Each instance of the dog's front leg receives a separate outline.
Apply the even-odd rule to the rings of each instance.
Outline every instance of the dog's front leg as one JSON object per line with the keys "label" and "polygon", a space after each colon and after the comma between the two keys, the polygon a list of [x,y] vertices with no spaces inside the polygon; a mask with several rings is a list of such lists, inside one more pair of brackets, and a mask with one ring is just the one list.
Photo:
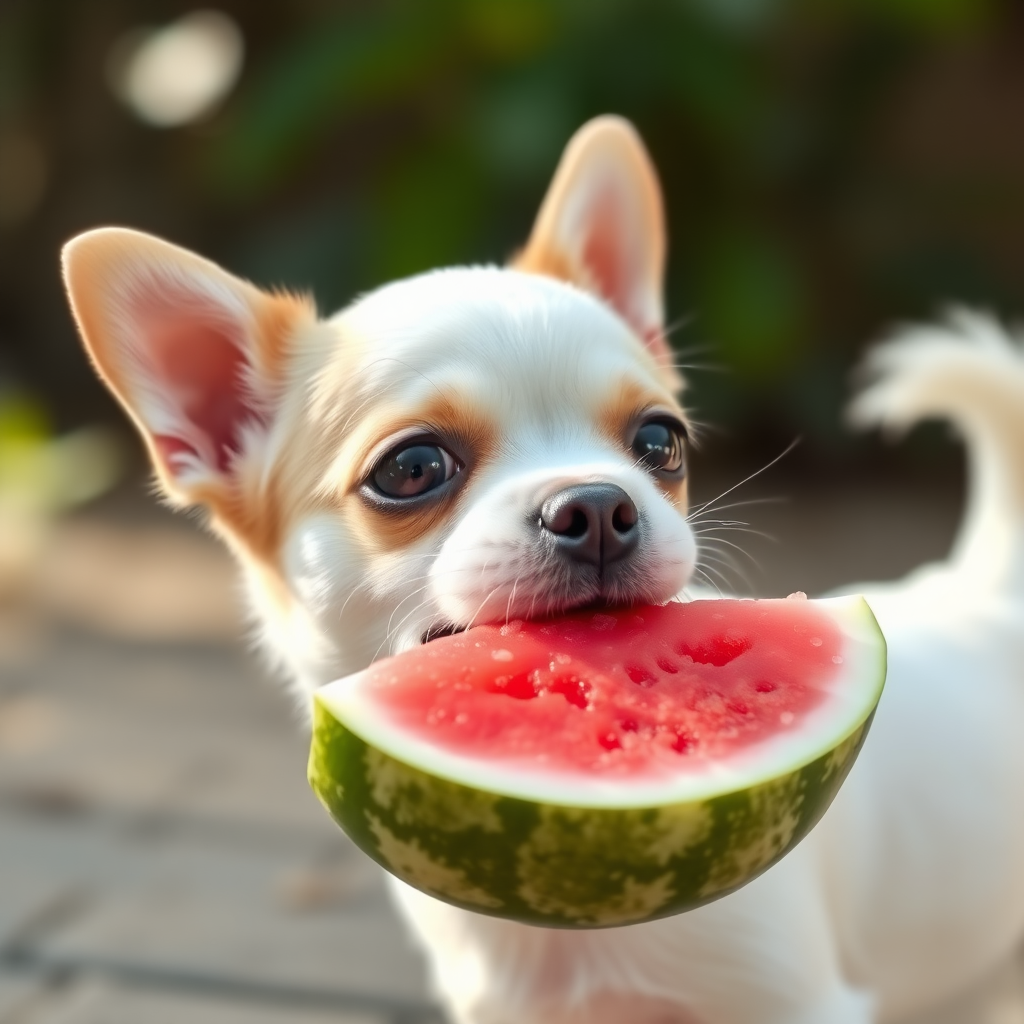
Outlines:
{"label": "dog's front leg", "polygon": [[874,1024],[873,999],[844,978],[833,924],[818,881],[816,837],[812,836],[763,876],[737,892],[699,910],[643,925],[592,931],[563,931],[527,927],[452,908],[400,884],[396,885],[400,905],[429,951],[435,983],[460,1024],[698,1024]]}

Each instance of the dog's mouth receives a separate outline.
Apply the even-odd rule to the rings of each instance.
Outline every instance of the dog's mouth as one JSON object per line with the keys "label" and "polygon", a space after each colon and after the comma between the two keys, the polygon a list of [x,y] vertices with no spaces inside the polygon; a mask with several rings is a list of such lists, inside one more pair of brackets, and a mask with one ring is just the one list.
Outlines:
{"label": "dog's mouth", "polygon": [[[596,612],[611,608],[622,607],[619,605],[598,599],[585,601],[578,604],[566,606],[544,617],[548,618],[575,613]],[[432,625],[425,630],[421,636],[420,641],[421,645],[426,644],[436,639],[454,635],[465,631],[468,627],[448,622],[440,622]]]}
{"label": "dog's mouth", "polygon": [[428,627],[421,636],[421,644],[426,644],[433,640],[463,632],[467,627],[450,623],[437,623]]}

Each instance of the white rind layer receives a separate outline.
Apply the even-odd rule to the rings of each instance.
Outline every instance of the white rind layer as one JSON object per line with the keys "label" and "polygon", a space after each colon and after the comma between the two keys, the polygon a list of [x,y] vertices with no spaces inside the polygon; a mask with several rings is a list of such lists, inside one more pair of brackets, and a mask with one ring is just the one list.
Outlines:
{"label": "white rind layer", "polygon": [[362,685],[365,670],[332,682],[317,691],[318,700],[347,728],[372,747],[426,773],[495,794],[569,807],[632,808],[702,801],[744,789],[795,771],[835,749],[870,716],[881,695],[886,673],[886,645],[871,609],[863,598],[856,596],[815,600],[815,606],[827,612],[842,635],[842,663],[831,683],[831,697],[803,717],[798,727],[782,729],[777,736],[730,757],[727,762],[702,763],[700,772],[686,771],[645,779],[636,777],[610,778],[516,762],[492,763],[442,749],[399,728],[381,714],[379,708],[365,697]]}

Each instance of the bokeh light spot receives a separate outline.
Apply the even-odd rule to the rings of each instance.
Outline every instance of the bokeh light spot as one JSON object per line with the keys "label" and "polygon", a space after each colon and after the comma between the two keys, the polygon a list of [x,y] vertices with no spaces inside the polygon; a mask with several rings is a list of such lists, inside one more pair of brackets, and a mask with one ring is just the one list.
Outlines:
{"label": "bokeh light spot", "polygon": [[175,127],[196,121],[213,111],[230,92],[241,74],[244,54],[244,39],[236,22],[224,13],[213,10],[200,10],[188,14],[171,24],[155,30],[135,30],[116,42],[111,54],[109,75],[114,93],[142,121],[156,127]]}

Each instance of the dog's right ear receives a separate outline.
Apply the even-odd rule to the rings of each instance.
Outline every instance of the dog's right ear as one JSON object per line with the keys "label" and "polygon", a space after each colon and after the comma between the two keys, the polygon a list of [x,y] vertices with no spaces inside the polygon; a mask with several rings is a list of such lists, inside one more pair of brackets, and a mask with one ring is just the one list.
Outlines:
{"label": "dog's right ear", "polygon": [[664,334],[662,295],[666,246],[663,204],[657,176],[640,136],[630,122],[612,115],[595,118],[579,129],[567,145],[525,248],[511,261],[514,268],[561,278],[601,297],[629,324],[659,362],[672,385],[680,384]]}
{"label": "dog's right ear", "polygon": [[73,311],[86,346],[100,374],[140,429],[165,492],[178,505],[204,504],[217,512],[232,501],[240,459],[266,428],[276,404],[289,342],[301,325],[316,319],[311,301],[297,296],[265,293],[198,256],[156,238],[131,230],[108,228],[88,232],[72,240],[64,249],[64,276]]}

